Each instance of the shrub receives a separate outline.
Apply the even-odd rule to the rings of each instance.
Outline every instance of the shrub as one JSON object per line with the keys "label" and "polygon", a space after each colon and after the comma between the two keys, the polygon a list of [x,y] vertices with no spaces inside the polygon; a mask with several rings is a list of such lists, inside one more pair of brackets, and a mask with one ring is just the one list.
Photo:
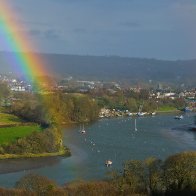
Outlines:
{"label": "shrub", "polygon": [[21,178],[16,184],[16,188],[21,189],[23,189],[30,192],[34,192],[38,194],[39,195],[46,195],[51,191],[57,188],[57,186],[55,182],[51,180],[46,177],[41,176],[34,174],[28,174]]}

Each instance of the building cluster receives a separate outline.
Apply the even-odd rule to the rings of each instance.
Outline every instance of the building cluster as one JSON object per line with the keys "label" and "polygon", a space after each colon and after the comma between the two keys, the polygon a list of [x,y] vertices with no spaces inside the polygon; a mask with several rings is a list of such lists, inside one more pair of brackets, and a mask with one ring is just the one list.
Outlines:
{"label": "building cluster", "polygon": [[0,80],[1,82],[5,82],[8,86],[11,91],[20,92],[30,92],[32,89],[32,85],[25,81],[26,80],[19,79],[15,77],[11,74],[7,75],[0,75]]}
{"label": "building cluster", "polygon": [[125,110],[123,111],[115,109],[102,108],[100,111],[99,116],[99,118],[103,118],[107,117],[105,118],[114,117],[128,116],[137,115],[137,113],[132,113],[128,111],[130,110]]}
{"label": "building cluster", "polygon": [[148,98],[155,98],[160,99],[169,98],[173,100],[179,98],[192,99],[196,99],[196,88],[191,88],[193,89],[188,89],[179,91],[179,90],[177,91],[169,89],[170,90],[163,90],[161,91],[156,89],[151,91],[149,96],[151,96]]}
{"label": "building cluster", "polygon": [[[48,84],[49,86],[50,87],[45,89],[57,90],[61,90],[75,92],[86,93],[90,91],[95,89],[99,90],[103,89],[110,93],[110,94],[114,94],[120,90],[124,90],[125,88],[135,92],[135,93],[139,93],[143,90],[145,90],[144,88],[138,87],[130,87],[128,88],[116,82],[94,81],[73,79],[73,76],[69,76],[57,82],[52,80],[53,81]],[[196,96],[196,90],[195,88],[178,91],[173,90],[169,87],[165,87],[165,88],[160,84],[158,84],[157,88],[153,88],[155,89],[149,91],[149,98],[156,99],[161,99],[168,98],[174,100],[178,98],[183,98],[190,102],[193,106],[195,104]],[[22,79],[17,78],[13,74],[9,74],[5,75],[0,74],[0,81],[8,83],[7,84],[11,91],[22,92],[31,92],[33,88],[31,84]]]}

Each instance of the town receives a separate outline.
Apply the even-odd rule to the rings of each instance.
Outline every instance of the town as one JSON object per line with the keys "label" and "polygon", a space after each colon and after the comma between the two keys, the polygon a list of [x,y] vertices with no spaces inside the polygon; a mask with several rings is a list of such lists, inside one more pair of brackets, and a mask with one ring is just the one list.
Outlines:
{"label": "town", "polygon": [[[140,85],[130,85],[112,81],[97,81],[79,80],[70,76],[65,77],[60,79],[55,79],[48,77],[44,80],[45,79],[40,79],[39,89],[35,87],[33,81],[28,81],[22,78],[16,76],[12,73],[8,74],[0,74],[0,82],[7,85],[8,89],[12,92],[19,93],[34,93],[46,91],[50,91],[50,93],[57,91],[65,93],[73,93],[88,94],[95,99],[99,100],[104,96],[111,101],[110,97],[115,97],[121,94],[125,97],[131,97],[135,99],[137,106],[133,106],[134,104],[130,104],[130,107],[126,107],[128,100],[124,101],[121,105],[120,101],[116,101],[112,104],[103,104],[100,110],[99,116],[100,118],[107,117],[132,116],[137,115],[141,116],[146,115],[153,115],[157,112],[171,111],[176,109],[170,107],[162,110],[156,106],[150,108],[145,107],[145,100],[158,103],[166,103],[181,102],[180,110],[185,111],[196,111],[196,88],[186,88],[181,85],[181,88],[174,87],[164,84],[158,83],[153,86],[143,87]],[[11,104],[13,97],[9,97],[1,99],[1,104],[2,106]],[[138,103],[137,99],[144,100],[139,102]],[[45,88],[47,80],[47,88]]]}

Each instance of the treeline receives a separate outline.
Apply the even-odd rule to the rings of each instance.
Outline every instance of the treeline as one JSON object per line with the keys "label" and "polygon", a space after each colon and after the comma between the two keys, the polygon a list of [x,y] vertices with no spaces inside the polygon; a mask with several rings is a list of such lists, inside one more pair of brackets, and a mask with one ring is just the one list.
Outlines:
{"label": "treeline", "polygon": [[53,124],[57,125],[62,124],[73,122],[86,122],[95,120],[97,118],[99,110],[97,103],[91,98],[87,95],[77,94],[67,94],[59,92],[43,94],[32,94],[26,93],[22,94],[20,93],[15,95],[15,99],[10,108],[9,107],[9,112],[21,117],[22,119],[33,122],[36,122],[42,125],[49,125]]}
{"label": "treeline", "polygon": [[185,152],[173,155],[169,157],[164,161],[154,158],[149,158],[143,161],[139,160],[135,160],[127,161],[124,165],[122,174],[120,173],[114,173],[113,182],[118,190],[124,195],[132,193],[144,194],[153,195],[195,195],[196,191],[196,151],[191,152]]}
{"label": "treeline", "polygon": [[89,182],[81,181],[69,183],[61,187],[57,186],[55,182],[45,177],[39,176],[35,174],[29,174],[21,178],[16,184],[15,189],[12,190],[0,189],[0,195],[31,195],[35,195],[78,196],[78,195],[83,196],[103,196],[107,195],[114,196],[124,196],[135,195],[139,196],[150,195],[180,195],[187,195],[191,196],[195,195],[196,191],[196,152],[184,152],[169,157],[164,161],[159,160],[154,158],[149,158],[143,161],[139,160],[135,160],[127,161],[124,165],[123,172],[113,172],[109,180],[101,181],[93,181]]}
{"label": "treeline", "polygon": [[[14,114],[29,122],[35,122],[45,126],[53,124],[60,124],[74,122],[86,122],[95,120],[98,116],[99,110],[96,100],[92,98],[88,95],[72,93],[68,94],[61,92],[57,91],[53,92],[32,93],[24,92],[10,92],[10,91],[6,83],[0,82],[0,101],[1,105],[5,106],[4,111]],[[6,104],[7,101],[11,104]]]}
{"label": "treeline", "polygon": [[169,98],[158,99],[151,97],[150,98],[150,93],[148,89],[142,89],[140,92],[128,91],[119,90],[115,92],[111,93],[106,90],[95,91],[91,91],[90,93],[97,101],[99,106],[101,107],[105,107],[111,109],[128,110],[131,112],[138,112],[139,109],[142,104],[142,111],[149,112],[157,111],[163,107],[173,108],[180,109],[184,108],[186,104],[183,98],[177,98],[173,100]]}
{"label": "treeline", "polygon": [[[60,125],[75,122],[87,122],[95,120],[98,116],[99,108],[95,100],[87,95],[77,94],[67,94],[60,92],[52,92],[48,93],[44,92],[40,93],[16,92],[10,92],[6,83],[0,83],[0,103],[2,107],[1,111],[13,114],[19,117],[23,120],[24,124],[30,122],[37,123],[43,128],[42,131],[35,132],[29,136],[23,138],[19,138],[11,144],[7,145],[0,145],[0,155],[13,154],[24,154],[33,153],[33,154],[58,152],[64,150],[68,156],[70,153],[68,149],[63,149],[62,136]],[[5,104],[9,102],[11,104]]]}

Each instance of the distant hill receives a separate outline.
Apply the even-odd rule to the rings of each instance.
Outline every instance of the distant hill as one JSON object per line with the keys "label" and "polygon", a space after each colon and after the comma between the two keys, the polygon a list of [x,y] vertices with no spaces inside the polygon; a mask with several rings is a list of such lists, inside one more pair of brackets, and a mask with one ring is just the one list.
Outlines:
{"label": "distant hill", "polygon": [[[134,82],[141,81],[145,82],[150,80],[159,82],[176,83],[184,83],[192,85],[196,85],[196,60],[183,60],[171,61],[151,59],[131,58],[122,57],[114,56],[84,56],[74,55],[52,54],[36,54],[45,59],[46,64],[50,70],[51,70],[56,74],[63,77],[69,75],[76,77],[80,79],[84,79],[113,80]],[[12,71],[11,66],[15,62],[12,61],[10,56],[15,54],[14,53],[4,52],[0,52],[0,73],[4,72]]]}

